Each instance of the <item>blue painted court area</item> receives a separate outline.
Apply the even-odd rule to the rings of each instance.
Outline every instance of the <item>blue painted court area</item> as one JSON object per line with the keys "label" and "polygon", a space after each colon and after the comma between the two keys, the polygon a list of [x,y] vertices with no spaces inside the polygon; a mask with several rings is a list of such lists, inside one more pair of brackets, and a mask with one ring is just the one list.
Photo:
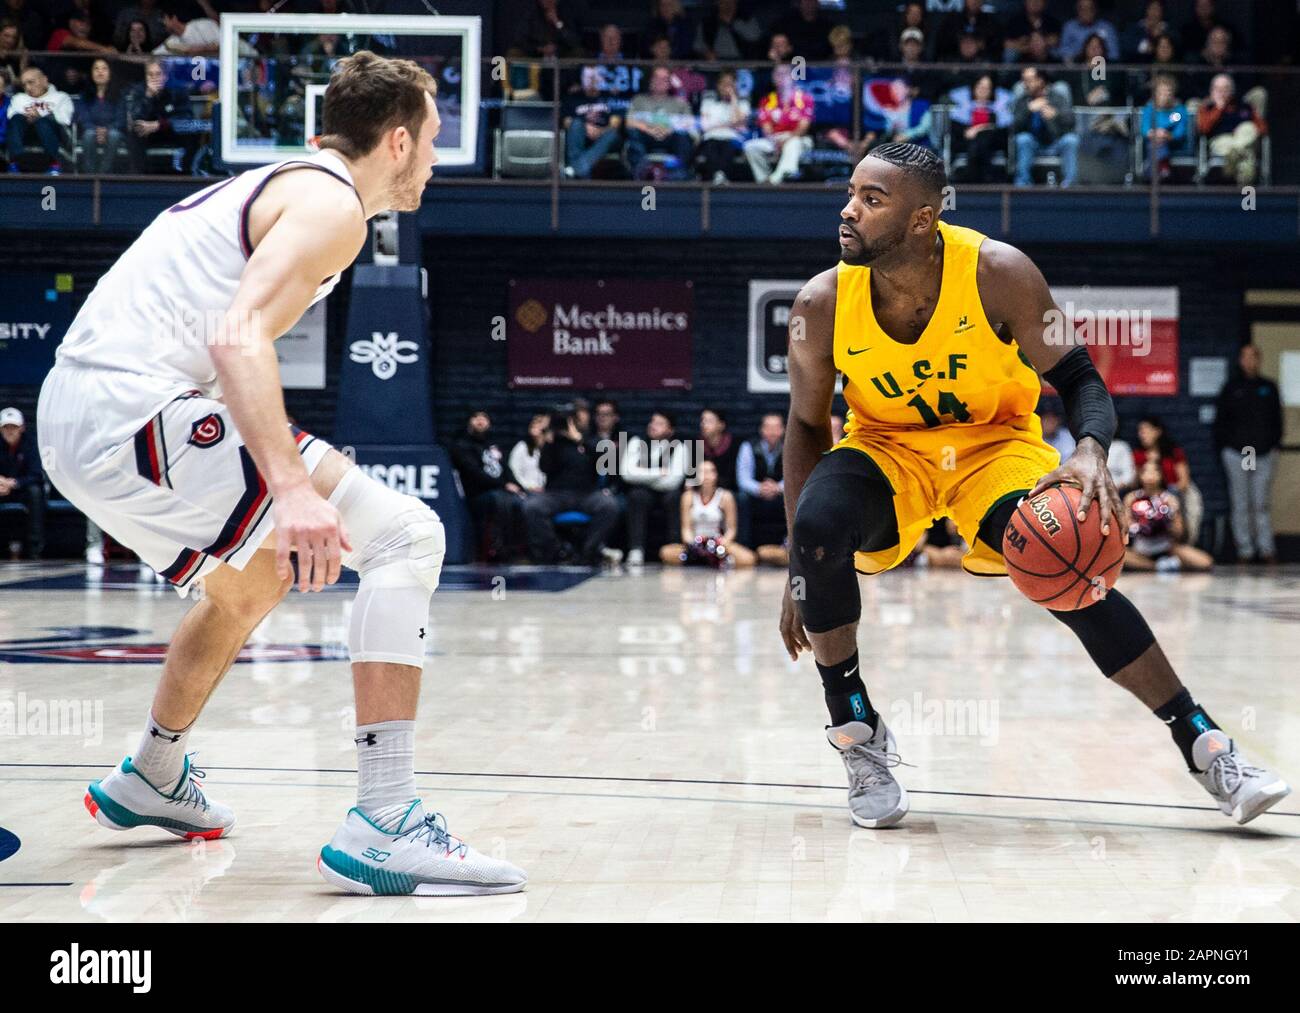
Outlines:
{"label": "blue painted court area", "polygon": [[[567,591],[594,576],[599,571],[586,567],[494,567],[479,565],[448,566],[442,570],[438,593],[473,591],[496,591],[553,593]],[[145,589],[171,590],[167,583],[157,583],[142,575],[135,563],[117,566],[89,567],[52,574],[40,574],[0,584],[0,592],[18,590],[44,591],[93,589],[138,592]],[[359,581],[355,572],[345,569],[338,583],[324,589],[328,591],[353,590]]]}

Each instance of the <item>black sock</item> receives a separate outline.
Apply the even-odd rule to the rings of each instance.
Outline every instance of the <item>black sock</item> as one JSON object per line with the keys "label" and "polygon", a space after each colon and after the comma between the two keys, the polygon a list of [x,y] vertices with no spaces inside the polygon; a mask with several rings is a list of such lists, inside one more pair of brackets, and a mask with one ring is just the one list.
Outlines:
{"label": "black sock", "polygon": [[832,725],[840,725],[852,721],[864,722],[875,729],[877,714],[871,704],[860,676],[858,651],[855,651],[850,657],[837,664],[829,666],[816,664],[823,683],[826,701]]}
{"label": "black sock", "polygon": [[1198,772],[1193,760],[1192,746],[1201,733],[1220,728],[1198,704],[1194,702],[1188,690],[1183,689],[1169,701],[1154,711],[1155,715],[1169,726],[1174,740],[1183,754],[1189,769],[1193,772]]}

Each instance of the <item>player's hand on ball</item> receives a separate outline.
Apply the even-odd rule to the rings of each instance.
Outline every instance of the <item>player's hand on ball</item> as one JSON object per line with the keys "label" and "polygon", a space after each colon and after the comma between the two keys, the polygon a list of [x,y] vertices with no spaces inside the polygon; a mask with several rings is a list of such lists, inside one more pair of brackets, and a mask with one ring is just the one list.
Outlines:
{"label": "player's hand on ball", "polygon": [[787,579],[782,600],[779,629],[786,648],[792,660],[797,661],[799,652],[804,649],[811,651],[812,647],[797,610],[794,606],[790,584]]}
{"label": "player's hand on ball", "polygon": [[1047,488],[1060,484],[1074,485],[1082,491],[1077,520],[1083,521],[1094,499],[1101,510],[1101,529],[1103,534],[1109,534],[1111,517],[1117,521],[1121,515],[1121,502],[1107,464],[1107,455],[1098,442],[1090,437],[1086,437],[1079,442],[1073,455],[1054,470],[1041,478],[1027,498],[1031,499]]}
{"label": "player's hand on ball", "polygon": [[276,492],[273,505],[276,540],[276,571],[281,580],[291,577],[290,552],[295,551],[298,557],[298,586],[300,591],[321,591],[326,584],[334,584],[339,577],[342,551],[350,551],[352,547],[342,520],[335,507],[317,493],[308,482]]}

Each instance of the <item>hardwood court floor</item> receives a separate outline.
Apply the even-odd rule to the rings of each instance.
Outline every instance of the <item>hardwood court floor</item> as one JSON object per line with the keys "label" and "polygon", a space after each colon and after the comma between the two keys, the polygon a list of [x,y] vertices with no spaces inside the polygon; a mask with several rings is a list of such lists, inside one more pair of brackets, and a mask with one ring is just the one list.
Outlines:
{"label": "hardwood court floor", "polygon": [[[317,875],[314,858],[354,798],[350,675],[343,648],[349,592],[291,597],[256,633],[250,659],[231,670],[191,738],[211,793],[234,807],[240,820],[229,840],[193,846],[145,829],[119,835],[97,826],[81,806],[86,784],[134,747],[158,673],[158,651],[186,606],[174,593],[114,572],[88,587],[83,566],[7,566],[0,576],[0,920],[874,920],[1300,920],[1300,807],[1295,796],[1244,829],[1211,810],[1158,721],[1098,674],[1067,630],[1018,596],[1008,582],[911,569],[864,581],[863,665],[874,701],[897,732],[913,811],[896,830],[861,831],[848,820],[842,764],[823,738],[824,708],[812,660],[789,663],[774,628],[782,574],[647,570],[641,575],[515,572],[452,571],[436,597],[418,735],[418,780],[428,806],[446,812],[452,831],[527,868],[532,879],[524,895],[453,899],[360,898],[335,894]],[[1143,609],[1194,694],[1255,759],[1300,779],[1300,570],[1193,576],[1125,576],[1120,585]]]}

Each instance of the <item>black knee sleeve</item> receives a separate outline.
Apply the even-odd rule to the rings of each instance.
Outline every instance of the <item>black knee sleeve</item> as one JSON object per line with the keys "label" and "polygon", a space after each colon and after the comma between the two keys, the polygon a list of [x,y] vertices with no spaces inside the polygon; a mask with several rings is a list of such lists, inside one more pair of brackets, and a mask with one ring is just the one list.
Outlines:
{"label": "black knee sleeve", "polygon": [[1050,611],[1052,615],[1072,630],[1105,676],[1110,678],[1141,656],[1155,641],[1154,635],[1142,616],[1129,600],[1113,588],[1103,599],[1084,609],[1072,611]]}
{"label": "black knee sleeve", "polygon": [[849,449],[826,454],[817,464],[801,492],[790,537],[790,575],[793,597],[807,632],[820,634],[858,620],[862,608],[853,559],[855,551],[880,551],[899,542],[890,485],[876,465],[865,455]]}

